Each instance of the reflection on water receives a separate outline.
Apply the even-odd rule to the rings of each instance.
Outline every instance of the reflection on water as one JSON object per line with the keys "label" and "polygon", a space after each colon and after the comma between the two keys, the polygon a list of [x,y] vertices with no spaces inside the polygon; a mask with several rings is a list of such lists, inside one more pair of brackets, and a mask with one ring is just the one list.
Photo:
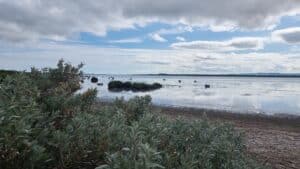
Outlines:
{"label": "reflection on water", "polygon": [[[164,85],[162,89],[149,92],[136,93],[123,91],[118,93],[114,92],[109,92],[107,89],[107,84],[109,81],[109,76],[103,75],[98,76],[100,82],[104,84],[102,87],[91,83],[87,79],[83,85],[83,90],[93,87],[98,89],[100,98],[105,99],[112,99],[123,96],[126,99],[130,98],[134,96],[151,95],[155,104],[173,106],[178,106],[202,108],[231,110],[239,112],[254,113],[279,114],[289,114],[300,115],[300,79],[296,78],[270,78],[238,77],[206,77],[164,76],[130,76],[124,75],[114,76],[115,80],[127,81],[131,80],[135,82],[145,82],[149,83],[158,82]],[[205,84],[209,84],[211,88],[205,89]]]}

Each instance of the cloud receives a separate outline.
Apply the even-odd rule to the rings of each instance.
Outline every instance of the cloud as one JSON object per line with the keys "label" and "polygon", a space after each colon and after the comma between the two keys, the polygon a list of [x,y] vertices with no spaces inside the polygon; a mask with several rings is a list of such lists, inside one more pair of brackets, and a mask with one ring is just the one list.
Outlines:
{"label": "cloud", "polygon": [[177,26],[177,27],[169,29],[166,29],[164,28],[149,34],[149,35],[151,38],[152,39],[159,42],[167,42],[167,40],[161,35],[168,35],[181,34],[187,32],[193,32],[193,28],[189,26]]}
{"label": "cloud", "polygon": [[183,42],[179,42],[171,44],[171,47],[177,49],[193,49],[200,50],[219,51],[226,51],[245,50],[256,50],[263,49],[264,45],[264,40],[266,39],[259,37],[241,37],[239,38],[234,38],[230,40],[224,41],[197,41]]}
{"label": "cloud", "polygon": [[127,38],[129,39],[124,39],[114,40],[110,40],[109,43],[141,43],[143,40],[140,38]]}
{"label": "cloud", "polygon": [[159,22],[171,24],[182,24],[190,26],[202,26],[214,30],[251,29],[268,29],[273,28],[280,20],[282,16],[300,14],[300,1],[296,0],[211,0],[187,0],[183,1],[179,0],[165,0],[167,1],[155,0],[151,1],[147,0],[101,0],[101,2],[92,0],[79,0],[75,1],[71,0],[53,0],[49,1],[43,0],[0,0],[0,40],[5,41],[18,42],[26,40],[53,39],[59,39],[68,38],[82,32],[89,32],[99,36],[104,36],[108,30],[118,30],[126,28],[133,28],[137,25],[145,25],[152,22]]}
{"label": "cloud", "polygon": [[272,32],[272,38],[274,41],[278,41],[287,43],[292,44],[300,44],[300,27],[292,27],[290,28],[283,29],[277,30]]}
{"label": "cloud", "polygon": [[0,45],[0,67],[3,69],[12,69],[19,70],[30,69],[31,66],[41,67],[50,66],[55,66],[59,58],[63,58],[67,61],[77,64],[83,61],[85,64],[84,71],[90,73],[178,73],[217,73],[274,72],[278,72],[295,73],[300,72],[300,54],[296,53],[284,54],[267,52],[265,53],[252,52],[248,53],[221,53],[209,51],[186,50],[182,49],[178,50],[174,49],[165,50],[155,49],[132,49],[110,48],[105,48],[97,46],[92,46],[81,44],[41,43],[33,43],[27,46],[18,46]]}
{"label": "cloud", "polygon": [[181,41],[186,41],[186,39],[184,37],[178,36],[177,35],[176,40]]}
{"label": "cloud", "polygon": [[153,33],[155,34],[151,34],[149,35],[151,39],[152,39],[158,42],[167,42],[167,40],[159,35],[158,33]]}
{"label": "cloud", "polygon": [[193,28],[189,26],[177,26],[177,27],[169,29],[161,29],[154,33],[156,33],[162,35],[168,35],[179,34],[187,32],[193,32]]}

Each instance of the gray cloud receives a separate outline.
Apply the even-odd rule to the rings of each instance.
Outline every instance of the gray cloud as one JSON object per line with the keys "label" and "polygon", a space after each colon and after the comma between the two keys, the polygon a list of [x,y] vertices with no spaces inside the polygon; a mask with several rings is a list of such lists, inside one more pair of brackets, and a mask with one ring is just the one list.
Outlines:
{"label": "gray cloud", "polygon": [[0,0],[0,39],[6,41],[19,41],[45,38],[48,39],[62,39],[70,37],[79,32],[90,32],[100,36],[105,35],[107,30],[117,30],[125,28],[133,28],[136,24],[140,25],[144,25],[150,22],[157,21],[168,23],[181,23],[193,26],[204,26],[216,30],[232,29],[236,28],[255,29],[265,29],[274,26],[279,20],[281,16],[299,13],[300,1],[296,0],[212,0],[187,0],[183,1],[177,0],[151,0],[103,0],[99,1],[89,0],[79,0],[75,1],[71,0],[30,0],[32,1],[24,0]]}
{"label": "gray cloud", "polygon": [[300,42],[300,27],[294,27],[292,28],[288,28],[274,31],[273,33],[272,31],[272,36],[273,40],[277,41],[281,41],[292,44],[299,44]]}
{"label": "gray cloud", "polygon": [[243,50],[247,50],[249,49],[254,50],[258,50],[263,48],[264,46],[264,38],[254,37],[243,37],[241,38],[234,38],[230,40],[224,41],[198,41],[184,42],[180,42],[171,44],[171,47],[177,49],[193,49],[202,50],[221,51],[226,51]]}

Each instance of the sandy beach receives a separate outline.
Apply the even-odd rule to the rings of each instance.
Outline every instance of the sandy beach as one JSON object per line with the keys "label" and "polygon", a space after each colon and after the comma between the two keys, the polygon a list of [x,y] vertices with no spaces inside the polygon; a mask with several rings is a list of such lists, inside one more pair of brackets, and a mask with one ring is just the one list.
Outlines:
{"label": "sandy beach", "polygon": [[195,109],[194,108],[162,107],[154,106],[154,109],[161,115],[167,116],[169,118],[173,118],[182,117],[191,120],[207,118],[213,122],[224,122],[233,124],[236,129],[244,134],[245,138],[245,141],[248,153],[262,163],[275,169],[293,169],[300,168],[300,117],[288,116],[283,117],[252,114],[240,114],[217,110]]}

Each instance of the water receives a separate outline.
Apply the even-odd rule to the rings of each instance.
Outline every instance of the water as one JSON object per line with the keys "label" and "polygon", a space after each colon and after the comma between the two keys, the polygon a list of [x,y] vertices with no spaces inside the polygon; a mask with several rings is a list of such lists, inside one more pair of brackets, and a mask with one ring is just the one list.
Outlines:
{"label": "water", "polygon": [[[151,95],[154,104],[179,107],[187,107],[212,109],[227,110],[242,113],[262,113],[270,115],[279,114],[283,114],[300,115],[300,78],[283,78],[249,77],[201,77],[179,76],[134,76],[122,75],[114,76],[115,80],[128,81],[132,78],[132,81],[137,82],[142,82],[151,83],[158,82],[165,86],[161,89],[149,92],[111,92],[107,90],[107,85],[109,81],[108,75],[98,75],[99,81],[105,85],[99,86],[90,82],[90,80],[85,80],[83,86],[83,90],[96,87],[99,90],[98,95],[101,99],[110,100],[116,97],[123,97],[126,99],[136,96]],[[203,86],[208,83],[211,87],[207,89]],[[177,82],[181,79],[181,83]],[[198,81],[195,84],[194,80]]]}

